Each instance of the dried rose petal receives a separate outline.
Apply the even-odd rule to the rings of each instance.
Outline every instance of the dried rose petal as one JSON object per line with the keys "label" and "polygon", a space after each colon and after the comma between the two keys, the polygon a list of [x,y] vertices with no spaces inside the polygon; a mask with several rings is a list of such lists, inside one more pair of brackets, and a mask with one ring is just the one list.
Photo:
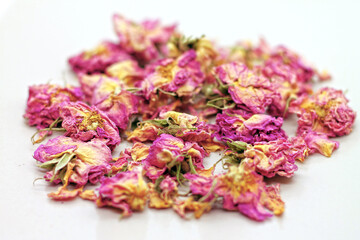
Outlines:
{"label": "dried rose petal", "polygon": [[208,153],[216,151],[222,149],[222,145],[214,141],[212,136],[218,129],[216,125],[206,123],[198,120],[198,117],[188,114],[173,111],[170,111],[159,114],[161,118],[143,122],[141,125],[128,135],[128,141],[139,141],[143,142],[148,141],[153,141],[162,133],[170,134],[176,137],[183,139],[184,141],[195,142],[204,148]]}
{"label": "dried rose petal", "polygon": [[95,88],[98,82],[103,78],[107,78],[107,76],[103,74],[94,74],[90,75],[84,74],[79,74],[78,77],[79,82],[82,90],[85,96],[85,102],[90,103],[92,102],[92,100]]}
{"label": "dried rose petal", "polygon": [[151,165],[159,168],[163,168],[166,167],[166,164],[169,163],[174,160],[180,161],[184,158],[181,156],[181,152],[184,147],[184,142],[180,139],[167,134],[162,134],[158,139],[154,141],[153,145],[150,147],[149,154],[145,161]]}
{"label": "dried rose petal", "polygon": [[173,206],[173,208],[177,214],[178,213],[182,218],[186,218],[186,215],[185,215],[187,211],[191,211],[194,212],[195,218],[200,218],[204,213],[209,212],[212,208],[212,203],[208,202],[203,202],[195,201],[193,197],[191,196],[185,200],[177,200]]}
{"label": "dried rose petal", "polygon": [[134,54],[142,61],[149,61],[157,58],[159,54],[157,47],[158,45],[161,50],[163,44],[165,45],[168,40],[175,30],[176,25],[168,26],[161,26],[160,21],[145,21],[140,24],[131,21],[126,19],[120,15],[116,14],[113,16],[114,28],[116,33],[119,38],[120,42],[120,46],[124,49],[129,53]]}
{"label": "dried rose petal", "polygon": [[226,114],[218,114],[216,118],[216,122],[219,127],[219,131],[215,136],[220,140],[225,141],[232,140],[237,141],[241,141],[252,144],[256,142],[266,142],[271,141],[282,138],[287,139],[286,133],[281,128],[283,122],[282,118],[275,118],[268,115],[260,114],[255,114],[248,119],[243,118],[241,115],[230,115]]}
{"label": "dried rose petal", "polygon": [[217,47],[215,43],[204,37],[196,38],[195,39],[191,38],[187,38],[182,35],[177,36],[173,36],[167,44],[168,53],[168,57],[174,58],[178,57],[185,52],[191,49],[194,49],[196,53],[198,62],[201,64],[201,69],[205,75],[210,76],[212,68],[221,64],[225,62],[226,53],[224,55],[224,50]]}
{"label": "dried rose petal", "polygon": [[[210,177],[200,176],[201,175],[187,173],[183,176],[190,181],[190,189],[192,194],[199,194],[197,195],[208,196],[203,200],[206,201],[210,201],[215,197],[214,194],[216,192],[211,192],[212,187],[213,189],[214,181],[214,176]],[[216,187],[216,182],[215,185]]]}
{"label": "dried rose petal", "polygon": [[108,41],[104,41],[93,49],[83,52],[69,59],[69,63],[73,71],[78,74],[83,74],[104,73],[106,68],[115,63],[118,62],[131,59],[132,57],[125,51],[124,51],[120,45]]}
{"label": "dried rose petal", "polygon": [[176,59],[164,59],[160,60],[152,73],[148,74],[143,83],[142,87],[144,90],[146,99],[150,99],[152,95],[156,93],[157,90],[168,92],[175,94],[180,97],[187,97],[191,96],[195,93],[200,91],[199,85],[204,82],[204,75],[200,69],[200,65],[198,61],[196,61],[196,54],[194,50],[189,50],[180,56]]}
{"label": "dried rose petal", "polygon": [[313,76],[315,75],[316,71],[315,69],[305,64],[303,59],[299,55],[294,52],[283,46],[278,46],[280,47],[275,48],[270,55],[270,57],[266,60],[264,69],[263,71],[264,75],[270,78],[274,76],[274,75],[282,77],[289,81],[291,81],[293,77],[299,82],[305,83],[310,81]]}
{"label": "dried rose petal", "polygon": [[29,88],[29,96],[27,102],[26,114],[23,116],[28,119],[28,124],[31,126],[36,126],[40,129],[49,127],[59,116],[59,109],[61,104],[65,102],[74,102],[82,99],[83,95],[80,89],[71,86],[63,88],[59,86],[51,84],[41,84],[43,85],[31,86]]}
{"label": "dried rose petal", "polygon": [[309,131],[311,132],[304,133],[303,138],[310,151],[310,153],[314,153],[318,152],[327,157],[329,157],[333,154],[331,153],[338,148],[339,144],[337,141],[330,140],[327,135],[315,132]]}
{"label": "dried rose petal", "polygon": [[141,141],[139,142],[154,141],[158,136],[159,130],[158,126],[155,125],[149,122],[145,122],[145,123],[141,125],[133,131],[128,133],[128,136],[127,140],[130,141]]}
{"label": "dried rose petal", "polygon": [[250,218],[258,221],[262,221],[273,215],[264,209],[267,208],[279,216],[284,210],[284,205],[282,201],[280,201],[280,197],[276,191],[270,191],[263,181],[263,177],[255,172],[253,167],[249,166],[246,161],[238,166],[240,167],[230,167],[229,171],[225,174],[221,175],[217,178],[218,182],[215,189],[215,193],[224,198],[223,205],[224,209],[233,210],[237,210]]}
{"label": "dried rose petal", "polygon": [[[209,177],[205,177],[192,174],[186,174],[185,177],[190,180],[190,189],[193,194],[203,196],[197,201],[211,207],[215,200],[219,197],[223,198],[223,208],[229,210],[237,210],[250,218],[258,221],[262,221],[273,215],[264,208],[266,208],[275,214],[280,215],[284,210],[284,205],[279,195],[279,186],[277,185],[266,186],[261,175],[257,174],[253,165],[248,163],[252,159],[245,159],[238,167],[232,166],[229,169],[226,173]],[[184,216],[184,209],[180,208],[184,203],[183,201],[178,207],[182,216]]]}
{"label": "dried rose petal", "polygon": [[247,68],[246,65],[237,62],[233,62],[228,64],[224,64],[216,68],[215,71],[216,76],[225,84],[229,85],[228,92],[232,99],[239,107],[250,111],[254,113],[265,113],[266,107],[271,104],[273,95],[275,94],[269,79],[255,73]]}
{"label": "dried rose petal", "polygon": [[44,177],[47,181],[50,181],[56,184],[63,182],[63,186],[59,188],[58,192],[48,195],[52,198],[58,200],[62,200],[76,197],[80,192],[76,190],[75,192],[67,190],[68,184],[72,183],[76,184],[76,189],[83,187],[88,182],[94,184],[99,182],[100,178],[110,170],[109,162],[112,160],[111,151],[104,143],[102,140],[96,139],[86,143],[63,136],[60,136],[50,140],[46,144],[40,145],[34,154],[34,158],[41,163],[40,167],[50,170]]}
{"label": "dried rose petal", "polygon": [[85,142],[95,138],[105,139],[107,145],[112,149],[119,144],[121,140],[117,129],[114,123],[102,112],[95,107],[91,107],[81,102],[74,103],[64,103],[60,109],[60,116],[62,120],[62,127],[66,129],[65,136],[69,136],[73,138],[78,139]]}
{"label": "dried rose petal", "polygon": [[146,175],[152,180],[156,179],[161,175],[169,168],[170,174],[173,167],[179,172],[176,174],[179,178],[180,171],[196,173],[196,169],[203,169],[203,158],[208,155],[203,148],[194,142],[185,142],[181,139],[168,134],[161,134],[159,138],[156,139],[152,145],[149,150],[149,154],[144,161],[144,167],[146,171]]}
{"label": "dried rose petal", "polygon": [[[175,136],[181,138],[186,141],[198,142],[202,142],[210,139],[213,131],[217,130],[215,126],[199,121],[197,117],[189,114],[172,111],[168,111],[160,115],[161,119],[170,119],[173,126],[169,126],[170,129],[163,128],[162,131],[171,133]],[[177,130],[175,126],[179,126]]]}
{"label": "dried rose petal", "polygon": [[148,193],[148,188],[146,183],[142,177],[140,171],[130,171],[126,172],[122,172],[111,178],[103,178],[101,181],[101,185],[98,190],[99,192],[99,196],[96,201],[97,207],[103,207],[107,206],[116,208],[122,210],[122,217],[127,217],[131,215],[133,211],[142,211],[146,205]]}
{"label": "dried rose petal", "polygon": [[297,108],[297,112],[300,117],[298,121],[298,134],[302,134],[303,132],[312,131],[324,134],[330,137],[342,136],[349,134],[352,130],[352,126],[354,123],[356,115],[354,111],[347,105],[348,101],[342,91],[329,88],[322,88],[313,95],[309,97],[304,97],[296,101],[293,107]]}
{"label": "dried rose petal", "polygon": [[249,164],[253,164],[257,172],[264,176],[270,178],[276,175],[289,177],[293,176],[295,171],[298,169],[295,163],[296,157],[298,154],[293,148],[291,143],[284,139],[280,139],[266,143],[258,143],[253,146],[248,146],[244,153],[244,154],[247,159]]}
{"label": "dried rose petal", "polygon": [[97,84],[94,89],[92,100],[92,102],[97,108],[106,113],[109,118],[115,123],[118,128],[123,130],[126,129],[130,118],[134,114],[138,112],[139,98],[130,92],[125,89],[125,85],[117,80],[109,78],[102,78]]}
{"label": "dried rose petal", "polygon": [[106,73],[111,77],[114,77],[125,83],[128,86],[136,87],[138,86],[140,81],[143,80],[144,76],[144,70],[138,66],[138,65],[137,61],[131,60],[126,60],[124,61],[118,62],[113,64],[106,69]]}
{"label": "dried rose petal", "polygon": [[175,180],[168,176],[165,177],[165,178],[161,180],[160,184],[154,183],[156,184],[150,183],[148,183],[149,189],[149,207],[152,208],[160,209],[165,208],[170,208],[173,204],[178,194],[177,182]]}

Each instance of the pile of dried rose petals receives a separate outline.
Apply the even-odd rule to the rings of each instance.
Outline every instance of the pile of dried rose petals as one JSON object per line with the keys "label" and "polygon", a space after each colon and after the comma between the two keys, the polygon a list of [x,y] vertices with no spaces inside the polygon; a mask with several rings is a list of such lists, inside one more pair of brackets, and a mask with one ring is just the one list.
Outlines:
{"label": "pile of dried rose petals", "polygon": [[[261,221],[273,215],[281,215],[285,209],[279,193],[280,184],[268,185],[264,179],[276,176],[292,177],[297,169],[295,161],[302,161],[315,152],[329,157],[340,144],[330,138],[346,135],[351,132],[356,113],[348,106],[348,101],[342,91],[326,87],[313,93],[312,87],[315,82],[331,79],[327,73],[321,73],[305,62],[299,55],[283,46],[271,47],[263,40],[256,46],[244,41],[230,48],[222,48],[204,37],[196,38],[187,38],[176,30],[176,25],[164,26],[158,21],[133,22],[117,14],[113,18],[114,29],[118,37],[118,42],[104,41],[93,49],[83,52],[69,59],[69,64],[79,80],[80,87],[45,84],[30,87],[25,117],[30,126],[36,126],[38,130],[32,139],[34,143],[42,142],[55,131],[64,133],[39,146],[33,155],[41,168],[46,169],[45,180],[60,187],[48,196],[55,200],[69,200],[78,197],[92,201],[99,207],[110,207],[118,209],[123,216],[129,216],[135,211],[142,211],[146,206],[157,209],[172,208],[182,217],[186,217],[186,213],[193,212],[196,218],[214,208],[237,211],[254,220]],[[298,129],[295,137],[288,137],[282,128],[283,120],[292,114],[298,115]],[[125,139],[134,144],[114,158],[112,152],[120,142]],[[209,154],[221,150],[222,156],[212,167],[205,169]],[[213,173],[217,163],[224,168],[217,174]],[[84,189],[91,184],[97,184],[95,190]],[[210,123],[208,119],[215,119],[215,123]]]}

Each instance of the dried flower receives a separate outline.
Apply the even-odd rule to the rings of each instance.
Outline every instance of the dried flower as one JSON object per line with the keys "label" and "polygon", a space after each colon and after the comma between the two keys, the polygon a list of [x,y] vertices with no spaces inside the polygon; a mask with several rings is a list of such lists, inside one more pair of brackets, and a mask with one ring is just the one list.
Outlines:
{"label": "dried flower", "polygon": [[279,215],[284,211],[284,204],[279,195],[278,186],[266,186],[263,181],[263,177],[255,172],[253,167],[247,164],[246,160],[237,167],[230,167],[228,172],[218,177],[218,182],[216,188],[215,193],[224,198],[223,203],[224,209],[231,210],[237,210],[250,218],[258,221],[262,221],[273,215],[265,210],[265,207],[274,213],[274,214]]}
{"label": "dried flower", "polygon": [[101,181],[101,185],[98,190],[99,192],[99,196],[96,200],[97,207],[103,207],[107,206],[116,208],[122,210],[122,217],[127,217],[131,215],[133,211],[142,211],[146,205],[148,193],[148,188],[146,183],[142,177],[140,171],[130,171],[126,172],[122,172],[111,178],[103,178]]}
{"label": "dried flower", "polygon": [[144,90],[146,99],[150,99],[151,95],[155,94],[157,90],[170,95],[182,97],[190,97],[195,93],[201,91],[199,85],[204,82],[204,75],[200,68],[200,63],[196,59],[196,52],[193,50],[189,50],[180,56],[176,59],[164,59],[160,60],[152,73],[148,74],[143,83],[142,87]]}
{"label": "dried flower", "polygon": [[252,146],[248,146],[246,150],[244,151],[244,155],[247,159],[248,163],[254,165],[257,172],[266,177],[270,178],[276,175],[289,177],[293,176],[295,171],[298,169],[295,163],[296,157],[298,153],[293,147],[291,143],[284,139],[280,139],[266,143],[259,143]]}
{"label": "dried flower", "polygon": [[[45,144],[38,147],[34,154],[34,158],[42,164],[38,166],[49,170],[44,177],[46,180],[56,184],[62,182],[63,186],[56,192],[48,194],[50,197],[56,200],[63,200],[75,197],[82,191],[78,190],[83,187],[88,182],[94,184],[99,182],[100,178],[110,170],[109,162],[112,160],[111,151],[101,139],[93,139],[92,141],[85,143],[79,140],[75,140],[68,137],[60,136],[50,140]],[[67,190],[67,186],[71,183],[75,183],[76,187],[74,191]]]}
{"label": "dried flower", "polygon": [[62,120],[62,127],[66,130],[65,135],[85,142],[90,140],[96,138],[104,139],[107,145],[112,149],[119,144],[121,140],[117,129],[114,123],[102,112],[95,107],[91,107],[81,102],[74,103],[64,103],[60,109],[60,117]]}
{"label": "dried flower", "polygon": [[144,71],[138,65],[137,61],[131,60],[126,60],[124,61],[118,62],[113,64],[106,69],[106,73],[111,77],[114,77],[125,83],[127,86],[136,87],[138,86],[141,81],[144,77]]}
{"label": "dried flower", "polygon": [[352,130],[352,126],[354,123],[356,115],[354,111],[347,105],[348,101],[345,97],[342,91],[329,88],[323,88],[310,97],[304,98],[299,100],[299,107],[298,114],[300,117],[298,123],[299,124],[298,133],[300,134],[307,131],[312,131],[324,134],[330,137],[342,136],[349,134]]}
{"label": "dried flower", "polygon": [[152,21],[148,20],[143,22],[139,24],[126,19],[120,15],[116,14],[113,16],[114,28],[116,33],[119,38],[120,42],[120,46],[126,51],[131,54],[135,54],[139,60],[144,61],[149,61],[158,57],[159,53],[158,49],[162,49],[162,45],[166,45],[166,43],[175,30],[176,25],[168,26],[161,26],[160,21]]}
{"label": "dried flower", "polygon": [[235,62],[231,62],[233,63],[224,64],[214,69],[215,71],[216,77],[220,79],[222,83],[228,85],[228,93],[230,94],[231,98],[238,106],[238,107],[249,111],[255,113],[265,113],[266,107],[271,104],[273,96],[275,93],[273,88],[269,79],[257,74],[249,69],[243,64]]}
{"label": "dried flower", "polygon": [[168,134],[161,134],[160,137],[155,140],[153,144],[150,148],[148,157],[144,160],[144,164],[146,172],[146,176],[153,180],[157,179],[161,175],[168,169],[169,173],[177,177],[177,180],[180,181],[181,171],[188,172],[196,173],[196,168],[202,169],[204,168],[202,163],[203,159],[207,154],[204,149],[194,142],[185,142],[181,139]]}
{"label": "dried flower", "polygon": [[93,49],[83,52],[69,59],[69,63],[75,73],[79,74],[83,74],[104,73],[106,68],[113,64],[121,61],[128,60],[132,58],[126,51],[124,51],[120,45],[108,41],[104,41]]}
{"label": "dried flower", "polygon": [[[350,134],[357,114],[348,106],[348,101],[342,91],[324,87],[313,94],[313,83],[331,78],[327,72],[321,73],[293,51],[283,46],[272,47],[262,38],[257,46],[248,41],[243,41],[230,48],[222,48],[203,36],[196,38],[188,37],[176,31],[176,25],[163,26],[159,21],[147,20],[138,24],[117,14],[113,16],[114,30],[118,37],[118,42],[104,41],[94,48],[70,58],[69,63],[80,83],[80,88],[68,86],[64,87],[48,84],[30,87],[25,117],[30,125],[39,128],[31,140],[38,143],[54,131],[65,131],[64,136],[57,137],[38,147],[33,156],[40,163],[39,167],[47,169],[44,179],[54,184],[61,184],[57,191],[47,195],[54,200],[68,200],[78,197],[95,202],[98,207],[112,207],[120,210],[123,216],[129,216],[135,211],[142,211],[146,206],[157,209],[170,208],[184,218],[192,211],[197,219],[214,208],[239,212],[253,220],[262,221],[274,215],[281,215],[284,210],[284,203],[280,196],[280,184],[267,185],[265,179],[277,176],[292,177],[297,169],[296,160],[303,162],[310,154],[319,153],[328,157],[339,147],[339,143],[329,138]],[[282,128],[283,121],[291,114],[299,116],[296,136],[289,138]],[[123,132],[133,145],[121,151],[114,159],[111,152],[121,141],[120,136]],[[224,149],[222,158],[209,168],[206,158],[210,153]],[[95,184],[101,181],[98,189],[86,190],[87,183]],[[214,169],[221,162],[224,171],[218,173]]]}
{"label": "dried flower", "polygon": [[28,124],[31,126],[35,126],[39,129],[48,128],[59,116],[59,109],[61,104],[65,102],[75,102],[83,99],[83,94],[79,88],[69,86],[64,88],[56,85],[50,84],[43,84],[41,85],[33,86],[29,87],[29,96],[27,102],[26,114],[23,116],[28,119]]}
{"label": "dried flower", "polygon": [[185,215],[187,211],[193,211],[195,216],[195,218],[200,218],[204,213],[209,212],[212,208],[212,203],[207,202],[203,202],[195,201],[193,197],[191,196],[184,200],[180,200],[176,201],[173,207],[173,208],[181,217],[185,218],[187,216]]}
{"label": "dried flower", "polygon": [[156,180],[155,184],[151,183],[148,183],[149,189],[149,207],[154,208],[160,209],[165,208],[169,208],[173,205],[175,200],[178,195],[178,192],[177,183],[175,180],[168,176],[164,177],[160,177]]}
{"label": "dried flower", "polygon": [[115,124],[118,128],[123,130],[127,128],[130,117],[134,114],[138,112],[139,98],[130,92],[126,90],[125,85],[118,81],[110,78],[102,78],[97,84],[94,89],[92,100],[92,103],[99,109],[108,115],[108,116]]}
{"label": "dried flower", "polygon": [[250,118],[246,119],[238,114],[230,115],[226,114],[218,114],[216,118],[216,122],[219,127],[219,132],[215,135],[220,140],[225,141],[232,140],[237,141],[241,141],[252,144],[258,142],[266,142],[271,141],[282,138],[285,139],[287,138],[286,133],[281,128],[283,122],[282,118],[275,118],[268,115],[260,114],[253,114]]}

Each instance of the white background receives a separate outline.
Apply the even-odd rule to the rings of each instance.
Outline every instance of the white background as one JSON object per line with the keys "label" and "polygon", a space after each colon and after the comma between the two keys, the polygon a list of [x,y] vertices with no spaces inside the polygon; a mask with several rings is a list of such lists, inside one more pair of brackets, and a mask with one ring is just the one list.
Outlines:
{"label": "white background", "polygon": [[[91,202],[80,200],[65,202],[55,202],[48,199],[46,194],[57,189],[39,180],[34,186],[33,180],[44,175],[37,167],[32,155],[37,146],[31,145],[30,138],[36,129],[28,127],[22,117],[25,107],[28,85],[49,82],[64,84],[64,77],[69,83],[73,81],[66,62],[67,57],[91,47],[104,39],[115,39],[111,22],[112,13],[118,12],[134,20],[141,20],[147,17],[160,18],[166,23],[178,22],[180,30],[188,35],[199,36],[203,34],[224,44],[231,44],[240,39],[256,40],[262,35],[273,45],[282,43],[299,52],[321,69],[328,69],[334,77],[332,81],[325,84],[346,90],[351,105],[358,113],[360,109],[360,69],[359,65],[360,47],[359,14],[360,4],[356,1],[245,1],[135,1],[40,1],[0,1],[0,199],[0,239],[150,239],[336,239],[360,239],[360,195],[359,120],[356,121],[353,133],[339,139],[340,147],[330,159],[315,154],[302,163],[298,163],[299,169],[292,179],[275,178],[281,184],[281,194],[287,206],[282,217],[274,217],[262,223],[252,221],[238,213],[215,210],[198,220],[185,221],[169,210],[147,210],[142,213],[136,213],[129,219],[119,220],[119,213],[110,209],[98,209]],[[293,120],[285,126],[291,136],[296,128]]]}

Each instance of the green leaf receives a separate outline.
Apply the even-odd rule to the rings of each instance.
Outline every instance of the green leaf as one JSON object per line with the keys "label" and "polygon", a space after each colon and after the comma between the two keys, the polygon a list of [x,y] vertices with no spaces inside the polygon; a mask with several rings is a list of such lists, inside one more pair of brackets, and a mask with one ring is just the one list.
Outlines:
{"label": "green leaf", "polygon": [[228,142],[226,143],[231,150],[238,152],[242,152],[247,149],[247,143],[240,141],[231,141],[233,142]]}
{"label": "green leaf", "polygon": [[55,158],[55,159],[45,162],[40,165],[38,165],[38,167],[48,169],[52,169],[54,165],[58,163],[60,160],[60,158]]}
{"label": "green leaf", "polygon": [[143,122],[148,122],[160,127],[165,127],[169,125],[168,122],[168,120],[166,119],[156,119],[152,120],[148,120]]}
{"label": "green leaf", "polygon": [[[56,164],[52,178],[50,180],[51,183],[55,178],[59,170],[60,170],[65,167],[68,163],[75,155],[74,153],[70,154],[68,153],[64,153],[59,159],[58,163]],[[64,174],[59,174],[64,176],[60,176],[60,178],[65,176],[65,172]],[[62,179],[61,179],[62,181],[64,180]]]}
{"label": "green leaf", "polygon": [[65,153],[61,158],[60,160],[57,164],[54,171],[55,174],[60,170],[65,167],[68,163],[75,155],[74,153],[70,154],[69,153]]}
{"label": "green leaf", "polygon": [[232,154],[224,158],[226,164],[237,165],[239,165],[242,159],[237,157],[235,154]]}
{"label": "green leaf", "polygon": [[65,168],[61,170],[59,174],[59,178],[60,178],[63,184],[65,184],[65,180],[66,170]]}

